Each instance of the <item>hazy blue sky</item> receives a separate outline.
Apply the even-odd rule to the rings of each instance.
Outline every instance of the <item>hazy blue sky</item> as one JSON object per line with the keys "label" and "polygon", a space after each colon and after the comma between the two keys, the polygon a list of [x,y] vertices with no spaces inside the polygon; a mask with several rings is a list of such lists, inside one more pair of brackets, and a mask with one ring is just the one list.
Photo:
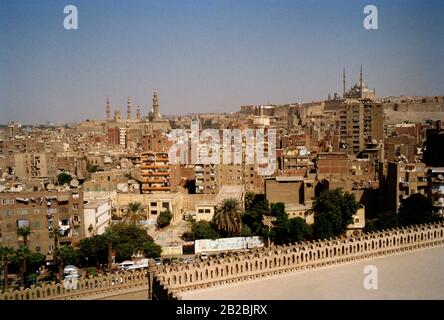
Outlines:
{"label": "hazy blue sky", "polygon": [[[109,95],[113,109],[118,104],[125,115],[126,97],[131,95],[134,115],[136,104],[143,106],[143,115],[150,108],[153,89],[159,90],[160,108],[162,114],[181,114],[210,111],[221,112],[236,111],[243,104],[281,103],[322,99],[329,93],[341,92],[341,69],[346,66],[348,88],[358,80],[360,63],[364,68],[364,80],[371,88],[375,87],[378,95],[444,95],[444,15],[444,1],[412,1],[400,0],[386,1],[366,0],[323,1],[207,0],[145,0],[118,1],[108,0],[0,0],[0,123],[16,120],[22,122],[73,121],[104,118],[104,99]],[[363,9],[366,4],[376,4],[379,10],[379,30],[369,31],[363,28]],[[75,4],[79,11],[79,30],[66,31],[63,27],[63,7],[68,4]]]}

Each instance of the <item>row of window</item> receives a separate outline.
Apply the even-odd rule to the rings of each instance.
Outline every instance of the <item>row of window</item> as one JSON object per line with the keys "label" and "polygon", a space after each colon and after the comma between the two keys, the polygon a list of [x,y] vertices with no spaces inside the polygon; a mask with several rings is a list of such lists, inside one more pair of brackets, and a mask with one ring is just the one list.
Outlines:
{"label": "row of window", "polygon": [[2,205],[11,205],[15,204],[15,199],[2,199],[0,203]]}
{"label": "row of window", "polygon": [[[40,214],[42,209],[38,208],[34,208],[32,209],[16,209],[15,211],[17,215],[27,215],[31,213],[36,214]],[[15,210],[11,209],[5,209],[3,212],[3,217],[9,217],[13,215]],[[69,213],[69,207],[59,207],[58,210],[61,213]],[[57,208],[52,208],[46,210],[48,214],[54,214],[57,212]],[[73,210],[78,210],[79,206],[75,203],[72,207]]]}

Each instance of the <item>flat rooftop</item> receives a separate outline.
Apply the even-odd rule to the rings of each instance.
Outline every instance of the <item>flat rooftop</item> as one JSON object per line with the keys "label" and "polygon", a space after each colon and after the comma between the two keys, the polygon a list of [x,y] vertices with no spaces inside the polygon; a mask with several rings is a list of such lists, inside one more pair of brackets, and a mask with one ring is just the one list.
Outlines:
{"label": "flat rooftop", "polygon": [[[444,299],[444,247],[437,247],[389,256],[335,266],[283,275],[271,278],[255,280],[231,285],[186,292],[181,294],[183,300],[243,300],[247,299],[254,300],[294,300],[315,299],[328,300],[332,299],[345,300],[361,299],[365,300],[382,299]],[[378,290],[366,290],[363,284],[365,275],[363,272],[366,265],[372,265],[378,268]]]}

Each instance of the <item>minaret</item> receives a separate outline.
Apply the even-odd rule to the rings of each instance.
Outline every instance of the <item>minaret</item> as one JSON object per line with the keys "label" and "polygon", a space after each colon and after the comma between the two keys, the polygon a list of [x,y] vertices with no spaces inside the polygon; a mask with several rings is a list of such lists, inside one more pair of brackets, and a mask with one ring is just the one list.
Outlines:
{"label": "minaret", "polygon": [[115,108],[114,115],[114,119],[116,120],[120,120],[121,116],[120,108],[118,106]]}
{"label": "minaret", "polygon": [[130,97],[128,97],[127,100],[127,119],[131,119],[131,104]]}
{"label": "minaret", "polygon": [[360,71],[360,91],[361,97],[362,99],[363,91],[363,77],[362,66],[361,64]]}
{"label": "minaret", "polygon": [[110,105],[109,98],[106,98],[106,120],[109,121],[110,119],[111,109]]}
{"label": "minaret", "polygon": [[137,106],[136,116],[137,120],[140,120],[141,118],[141,113],[140,106]]}
{"label": "minaret", "polygon": [[343,98],[345,98],[346,90],[346,78],[345,67],[343,70]]}
{"label": "minaret", "polygon": [[160,120],[159,105],[158,101],[157,92],[154,92],[153,97],[153,120]]}

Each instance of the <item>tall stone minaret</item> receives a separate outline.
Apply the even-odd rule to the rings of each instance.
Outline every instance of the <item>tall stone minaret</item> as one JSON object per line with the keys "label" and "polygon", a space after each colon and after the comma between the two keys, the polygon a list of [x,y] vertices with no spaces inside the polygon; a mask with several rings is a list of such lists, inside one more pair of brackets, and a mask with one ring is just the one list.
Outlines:
{"label": "tall stone minaret", "polygon": [[110,120],[111,112],[111,110],[109,98],[106,98],[106,119],[107,121]]}
{"label": "tall stone minaret", "polygon": [[344,67],[343,72],[343,98],[345,98],[346,90],[346,72]]}
{"label": "tall stone minaret", "polygon": [[153,97],[153,119],[156,120],[160,120],[161,117],[159,111],[159,106],[157,92],[154,92]]}
{"label": "tall stone minaret", "polygon": [[120,120],[121,118],[121,114],[120,109],[117,105],[114,112],[114,120]]}
{"label": "tall stone minaret", "polygon": [[127,99],[127,119],[131,119],[131,101],[129,96]]}
{"label": "tall stone minaret", "polygon": [[137,120],[140,120],[141,118],[141,111],[140,106],[137,106],[136,117]]}
{"label": "tall stone minaret", "polygon": [[360,88],[361,98],[363,93],[363,91],[362,93],[363,85],[363,77],[362,66],[361,64],[360,71]]}

